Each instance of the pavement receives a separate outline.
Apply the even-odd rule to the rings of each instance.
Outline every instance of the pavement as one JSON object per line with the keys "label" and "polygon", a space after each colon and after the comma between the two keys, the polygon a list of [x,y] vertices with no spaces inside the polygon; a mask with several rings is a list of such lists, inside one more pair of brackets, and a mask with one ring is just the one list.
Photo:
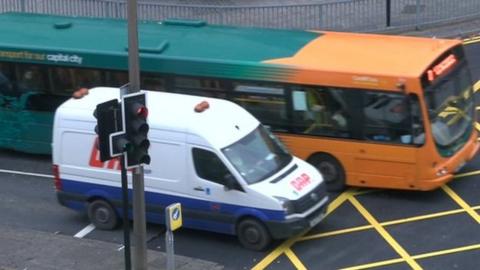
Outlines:
{"label": "pavement", "polygon": [[[83,238],[79,239],[72,236],[29,230],[19,230],[18,228],[0,227],[0,270],[94,270],[125,269],[124,251],[119,244],[106,242]],[[225,268],[222,265],[212,262],[176,255],[175,258],[175,270],[220,270]],[[147,259],[147,265],[148,269],[166,269],[167,262],[165,253],[148,250]]]}
{"label": "pavement", "polygon": [[[83,238],[79,239],[72,236],[36,231],[20,230],[16,228],[0,227],[0,270],[83,270],[87,269],[94,270],[125,269],[124,252],[117,243],[112,243]],[[416,28],[390,29],[382,32],[392,34],[400,34],[416,36],[459,38],[466,38],[480,35],[480,18],[471,18],[443,24],[433,24]],[[175,270],[222,270],[223,266],[213,262],[175,255]],[[166,269],[166,253],[149,250],[147,257],[148,269]]]}

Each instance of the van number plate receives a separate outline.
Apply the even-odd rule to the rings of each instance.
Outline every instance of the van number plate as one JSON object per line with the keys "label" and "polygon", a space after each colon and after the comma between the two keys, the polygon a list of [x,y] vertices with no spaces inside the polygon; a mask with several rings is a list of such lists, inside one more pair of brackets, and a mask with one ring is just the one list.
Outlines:
{"label": "van number plate", "polygon": [[313,227],[317,225],[324,217],[324,213],[321,213],[321,214],[311,220],[310,221],[309,223],[310,227]]}

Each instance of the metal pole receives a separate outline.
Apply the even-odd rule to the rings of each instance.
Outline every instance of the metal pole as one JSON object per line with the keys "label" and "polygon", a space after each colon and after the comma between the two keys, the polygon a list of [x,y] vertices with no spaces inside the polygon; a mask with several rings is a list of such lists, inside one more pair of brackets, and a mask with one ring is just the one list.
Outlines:
{"label": "metal pole", "polygon": [[124,240],[124,244],[125,270],[131,270],[131,262],[130,241],[130,230],[128,214],[129,205],[128,190],[128,185],[127,172],[125,166],[125,160],[123,155],[120,156],[121,170],[121,179],[123,199],[123,220]]}
{"label": "metal pole", "polygon": [[174,239],[173,232],[169,229],[167,229],[166,232],[165,242],[166,242],[167,263],[167,270],[173,270],[175,269],[175,265],[174,246]]}
{"label": "metal pole", "polygon": [[134,265],[135,265],[134,270],[147,270],[147,260],[146,233],[146,228],[145,205],[144,182],[144,175],[143,166],[135,168],[133,175],[133,205],[134,227],[134,235],[135,243],[134,252],[135,256]]}
{"label": "metal pole", "polygon": [[[144,177],[143,166],[135,168],[132,176],[133,196],[133,211],[134,233],[134,270],[147,270],[146,245],[146,230],[145,205],[144,182]],[[140,78],[139,63],[138,44],[137,21],[137,4],[136,0],[129,0],[127,6],[128,12],[128,55],[129,81],[130,85],[129,90],[130,93],[139,92],[140,88]]]}
{"label": "metal pole", "polygon": [[389,27],[391,26],[391,0],[386,0],[386,26]]}
{"label": "metal pole", "polygon": [[419,30],[419,24],[420,2],[419,0],[416,0],[416,6],[415,23],[415,29],[418,30]]}

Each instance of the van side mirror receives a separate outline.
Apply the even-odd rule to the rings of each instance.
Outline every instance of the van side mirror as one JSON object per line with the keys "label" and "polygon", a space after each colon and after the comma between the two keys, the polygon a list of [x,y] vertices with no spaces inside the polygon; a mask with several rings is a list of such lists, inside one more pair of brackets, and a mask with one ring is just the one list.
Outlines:
{"label": "van side mirror", "polygon": [[244,191],[240,186],[232,174],[228,173],[224,175],[224,181],[225,179],[224,187],[225,191],[231,190],[236,189],[234,190]]}

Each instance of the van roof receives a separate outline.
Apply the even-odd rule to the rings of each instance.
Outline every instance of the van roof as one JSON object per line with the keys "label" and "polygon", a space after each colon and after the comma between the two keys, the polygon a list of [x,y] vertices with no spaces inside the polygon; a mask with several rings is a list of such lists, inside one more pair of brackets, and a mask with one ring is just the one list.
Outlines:
{"label": "van roof", "polygon": [[[242,138],[249,133],[259,125],[259,121],[244,109],[232,102],[220,99],[188,95],[149,91],[141,90],[146,93],[147,105],[149,112],[148,121],[151,131],[157,129],[184,132],[201,137],[207,141],[211,146],[219,149],[228,146]],[[120,100],[120,90],[117,88],[103,87],[97,87],[89,90],[89,94],[79,99],[70,98],[57,109],[57,114],[63,115],[71,120],[85,121],[86,120],[94,121],[93,112],[97,104],[116,98]],[[209,102],[209,108],[200,113],[194,111],[195,106],[203,101]]]}

